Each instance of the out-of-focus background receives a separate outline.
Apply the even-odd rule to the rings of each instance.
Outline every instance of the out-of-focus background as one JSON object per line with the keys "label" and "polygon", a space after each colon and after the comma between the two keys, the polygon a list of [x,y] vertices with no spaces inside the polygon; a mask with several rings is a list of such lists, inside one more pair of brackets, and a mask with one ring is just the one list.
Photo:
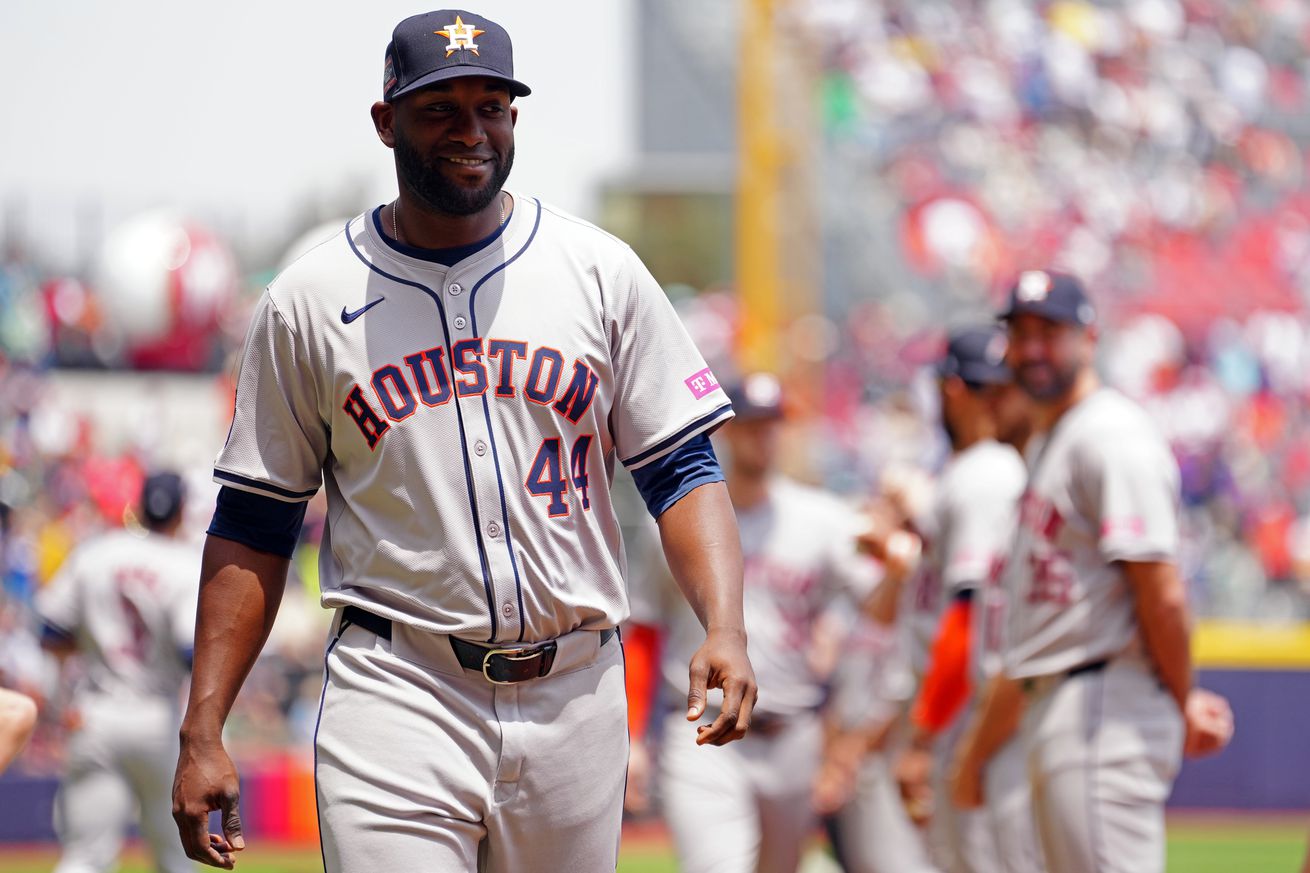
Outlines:
{"label": "out-of-focus background", "polygon": [[[476,9],[505,24],[515,41],[517,74],[535,90],[521,102],[512,189],[547,199],[628,239],[669,292],[721,379],[748,367],[777,369],[800,404],[788,435],[790,471],[850,496],[867,495],[890,469],[936,466],[945,451],[923,369],[946,327],[986,317],[1017,270],[1054,265],[1082,276],[1102,311],[1102,373],[1156,415],[1183,467],[1185,562],[1204,683],[1232,699],[1238,736],[1222,757],[1185,767],[1172,808],[1238,810],[1258,816],[1310,807],[1310,751],[1301,732],[1310,712],[1310,246],[1310,6],[1300,0],[975,0],[483,1]],[[367,110],[380,91],[382,55],[393,24],[419,8],[394,2],[281,4],[236,0],[216,8],[151,0],[114,4],[12,1],[0,13],[0,650],[0,683],[53,702],[54,667],[39,649],[30,601],[76,543],[122,523],[144,472],[164,465],[183,470],[191,485],[190,534],[201,537],[217,490],[207,477],[231,414],[233,361],[260,288],[286,263],[351,216],[395,196],[391,155],[374,137]],[[238,702],[227,740],[243,766],[248,831],[275,841],[314,843],[310,755],[327,613],[317,608],[316,555],[322,510],[315,501],[275,634]],[[0,870],[8,844],[45,842],[65,733],[52,705],[24,755],[0,783]]]}

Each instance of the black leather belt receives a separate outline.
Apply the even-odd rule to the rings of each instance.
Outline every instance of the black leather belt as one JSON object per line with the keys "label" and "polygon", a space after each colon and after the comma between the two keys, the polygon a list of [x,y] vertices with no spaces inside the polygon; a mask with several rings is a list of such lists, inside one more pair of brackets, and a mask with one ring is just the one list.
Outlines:
{"label": "black leather belt", "polygon": [[1082,664],[1061,673],[1023,679],[1021,686],[1023,691],[1027,693],[1035,693],[1042,689],[1046,689],[1063,680],[1080,675],[1100,672],[1108,666],[1110,659],[1104,658]]}
{"label": "black leather belt", "polygon": [[[495,684],[511,684],[547,676],[553,666],[557,652],[557,643],[553,640],[539,645],[506,647],[485,646],[450,636],[449,640],[459,663],[464,668],[482,673],[487,680]],[[343,620],[375,633],[378,637],[389,640],[392,636],[392,621],[355,606],[346,606],[343,610]],[[600,630],[600,646],[604,646],[616,633],[615,628]]]}
{"label": "black leather belt", "polygon": [[1068,670],[1066,674],[1066,678],[1070,678],[1082,674],[1098,672],[1104,670],[1109,663],[1109,659],[1101,659],[1083,664]]}

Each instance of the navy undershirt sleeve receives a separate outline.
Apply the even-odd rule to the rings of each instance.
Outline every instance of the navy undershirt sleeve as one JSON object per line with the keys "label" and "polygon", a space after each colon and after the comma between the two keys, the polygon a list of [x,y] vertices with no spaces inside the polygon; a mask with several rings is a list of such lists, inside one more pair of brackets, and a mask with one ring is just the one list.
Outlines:
{"label": "navy undershirt sleeve", "polygon": [[207,533],[240,543],[256,550],[288,557],[293,553],[303,523],[307,502],[286,502],[262,495],[225,486],[220,489],[214,515]]}
{"label": "navy undershirt sleeve", "polygon": [[724,480],[724,475],[715,455],[709,435],[701,434],[662,458],[633,471],[634,481],[651,515],[656,519],[681,498],[698,486]]}

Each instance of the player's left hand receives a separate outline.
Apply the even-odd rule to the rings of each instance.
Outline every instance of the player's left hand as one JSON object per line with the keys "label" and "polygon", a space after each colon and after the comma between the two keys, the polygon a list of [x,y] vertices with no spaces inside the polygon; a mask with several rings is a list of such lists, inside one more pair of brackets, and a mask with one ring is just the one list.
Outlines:
{"label": "player's left hand", "polygon": [[755,676],[746,653],[746,636],[744,630],[727,630],[712,628],[690,662],[687,721],[696,721],[705,711],[707,690],[720,687],[723,691],[723,704],[719,715],[710,725],[698,725],[696,743],[700,745],[710,744],[719,746],[744,737],[749,726],[758,691]]}
{"label": "player's left hand", "polygon": [[1228,745],[1234,730],[1234,717],[1228,701],[1219,694],[1200,688],[1195,688],[1189,693],[1184,710],[1186,730],[1184,746],[1184,754],[1189,757],[1201,757],[1217,753]]}

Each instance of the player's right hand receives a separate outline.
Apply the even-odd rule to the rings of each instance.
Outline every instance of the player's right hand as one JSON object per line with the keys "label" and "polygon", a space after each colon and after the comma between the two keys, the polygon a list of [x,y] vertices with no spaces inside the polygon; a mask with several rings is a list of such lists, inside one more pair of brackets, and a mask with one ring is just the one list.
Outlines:
{"label": "player's right hand", "polygon": [[706,640],[692,657],[689,669],[690,686],[688,696],[687,721],[696,721],[705,712],[707,691],[711,688],[723,689],[723,708],[712,724],[698,726],[696,744],[701,745],[710,744],[720,746],[744,736],[749,726],[757,695],[756,679],[746,652],[746,636],[744,630],[722,630],[713,628],[707,632]]}
{"label": "player's right hand", "polygon": [[905,807],[912,821],[918,826],[923,827],[931,817],[934,800],[931,781],[933,762],[931,751],[912,747],[903,752],[894,766],[894,775]]}
{"label": "player's right hand", "polygon": [[1195,688],[1189,693],[1184,711],[1186,731],[1185,737],[1184,754],[1189,757],[1201,757],[1217,753],[1228,745],[1234,730],[1234,717],[1228,701],[1220,695],[1201,688]]}
{"label": "player's right hand", "polygon": [[[232,870],[236,864],[234,854],[245,847],[239,811],[239,784],[236,769],[219,740],[207,742],[189,741],[183,738],[173,789],[173,814],[186,855],[193,860],[215,867]],[[216,809],[221,811],[223,835],[208,833],[209,812]]]}

